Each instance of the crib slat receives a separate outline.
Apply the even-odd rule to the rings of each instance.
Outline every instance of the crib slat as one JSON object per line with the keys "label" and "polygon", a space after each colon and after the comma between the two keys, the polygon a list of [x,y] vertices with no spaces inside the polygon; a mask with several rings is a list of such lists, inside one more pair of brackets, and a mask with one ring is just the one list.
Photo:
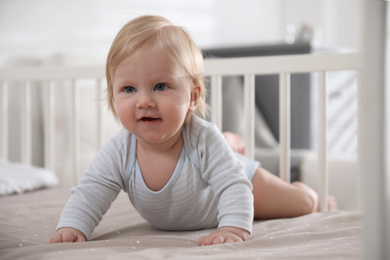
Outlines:
{"label": "crib slat", "polygon": [[215,75],[211,77],[211,120],[221,131],[222,129],[222,77],[219,75]]}
{"label": "crib slat", "polygon": [[80,109],[80,95],[78,89],[76,85],[76,81],[74,78],[71,82],[72,88],[72,97],[73,95],[72,102],[72,117],[73,115],[72,122],[72,128],[73,162],[73,184],[76,184],[79,176],[80,166],[80,117],[79,113]]}
{"label": "crib slat", "polygon": [[280,151],[280,176],[285,182],[290,182],[290,121],[291,123],[290,116],[291,118],[290,111],[291,104],[290,91],[290,73],[280,73],[279,76],[279,128]]}
{"label": "crib slat", "polygon": [[21,113],[21,162],[25,164],[31,164],[31,134],[32,130],[31,119],[31,108],[32,110],[31,101],[31,81],[25,80],[22,87],[21,100],[21,108],[22,106]]}
{"label": "crib slat", "polygon": [[318,109],[318,166],[318,188],[320,211],[323,212],[328,210],[327,198],[328,196],[328,175],[327,152],[327,97],[326,74],[325,70],[318,73]]}
{"label": "crib slat", "polygon": [[6,160],[8,159],[8,145],[9,147],[8,140],[8,124],[9,120],[8,113],[8,82],[4,81],[1,81],[1,102],[2,106],[0,107],[1,111],[0,115],[1,117],[1,135],[0,139],[1,143],[0,157]]}
{"label": "crib slat", "polygon": [[245,155],[253,160],[255,157],[255,97],[255,74],[246,74],[244,77],[244,116],[245,132],[244,141],[246,149],[245,150]]}
{"label": "crib slat", "polygon": [[44,162],[45,168],[55,171],[55,82],[53,81],[46,82],[45,91],[45,95],[46,99],[44,112],[45,114],[45,136],[44,134],[45,142],[45,155],[44,153],[45,158]]}

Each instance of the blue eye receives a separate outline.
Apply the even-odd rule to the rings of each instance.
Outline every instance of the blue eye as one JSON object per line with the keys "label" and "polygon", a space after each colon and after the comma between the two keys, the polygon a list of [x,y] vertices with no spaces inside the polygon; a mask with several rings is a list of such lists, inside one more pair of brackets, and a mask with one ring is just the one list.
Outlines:
{"label": "blue eye", "polygon": [[163,83],[159,83],[155,86],[154,90],[157,91],[163,91],[167,89],[169,87],[165,84]]}
{"label": "blue eye", "polygon": [[124,86],[124,92],[128,93],[132,93],[136,92],[136,89],[134,87],[130,86],[126,86],[125,88]]}

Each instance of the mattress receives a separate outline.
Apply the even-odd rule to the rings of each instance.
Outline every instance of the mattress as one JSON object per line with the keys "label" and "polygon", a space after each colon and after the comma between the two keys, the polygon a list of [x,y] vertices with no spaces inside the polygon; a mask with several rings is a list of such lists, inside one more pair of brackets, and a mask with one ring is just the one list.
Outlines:
{"label": "mattress", "polygon": [[362,241],[360,235],[362,227],[362,214],[354,211],[335,211],[311,214],[295,218],[268,220],[254,220],[253,233],[248,241],[241,243],[207,246],[201,247],[198,242],[200,237],[208,234],[213,230],[206,230],[179,232],[163,231],[155,229],[139,215],[131,204],[125,192],[120,194],[93,233],[90,241],[81,243],[45,244],[45,241],[53,235],[63,207],[70,194],[69,190],[58,188],[48,188],[15,195],[0,197],[0,259],[120,259],[250,259],[328,259],[332,258],[357,259],[361,253]]}

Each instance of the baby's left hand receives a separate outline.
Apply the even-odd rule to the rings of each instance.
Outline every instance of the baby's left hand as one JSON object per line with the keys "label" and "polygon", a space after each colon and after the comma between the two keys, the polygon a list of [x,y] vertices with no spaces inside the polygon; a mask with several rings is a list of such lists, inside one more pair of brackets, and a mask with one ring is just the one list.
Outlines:
{"label": "baby's left hand", "polygon": [[245,230],[239,228],[233,227],[221,227],[216,231],[211,233],[210,235],[201,237],[199,241],[199,242],[201,246],[212,245],[227,243],[233,243],[246,241],[249,237],[249,232]]}

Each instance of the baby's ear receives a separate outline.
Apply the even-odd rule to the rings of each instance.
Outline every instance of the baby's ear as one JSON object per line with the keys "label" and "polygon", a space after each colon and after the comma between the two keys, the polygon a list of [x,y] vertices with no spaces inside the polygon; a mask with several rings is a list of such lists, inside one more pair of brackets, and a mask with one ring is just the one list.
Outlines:
{"label": "baby's ear", "polygon": [[199,86],[195,86],[192,90],[191,95],[191,99],[189,109],[190,112],[194,112],[196,109],[200,99],[201,92],[201,88]]}

